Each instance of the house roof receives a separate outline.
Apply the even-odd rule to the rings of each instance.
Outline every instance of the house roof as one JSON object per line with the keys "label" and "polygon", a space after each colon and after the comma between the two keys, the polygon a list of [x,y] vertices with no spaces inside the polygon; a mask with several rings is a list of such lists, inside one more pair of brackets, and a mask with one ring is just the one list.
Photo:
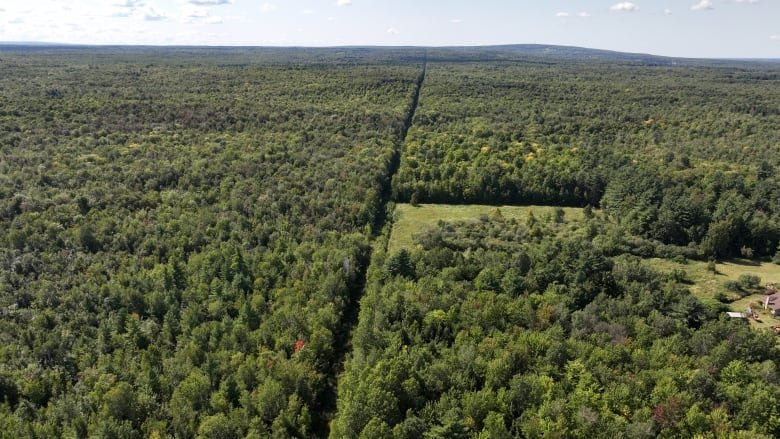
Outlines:
{"label": "house roof", "polygon": [[773,309],[774,310],[780,310],[780,293],[776,293],[771,295],[770,295],[765,298],[765,305],[769,308]]}
{"label": "house roof", "polygon": [[731,318],[746,318],[746,316],[744,313],[736,312],[726,312],[727,315]]}

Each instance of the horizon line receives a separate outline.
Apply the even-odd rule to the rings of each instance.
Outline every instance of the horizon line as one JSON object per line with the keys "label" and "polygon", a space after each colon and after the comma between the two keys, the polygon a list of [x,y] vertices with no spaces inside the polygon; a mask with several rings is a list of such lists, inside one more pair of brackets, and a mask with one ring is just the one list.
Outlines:
{"label": "horizon line", "polygon": [[770,57],[696,56],[675,56],[641,52],[632,52],[573,45],[534,43],[465,44],[449,45],[413,45],[368,44],[324,45],[273,45],[225,44],[157,44],[151,43],[143,44],[121,43],[72,43],[45,41],[0,41],[0,47],[63,48],[109,48],[114,47],[137,48],[187,48],[234,49],[240,48],[255,49],[348,49],[352,48],[383,49],[447,49],[470,48],[494,48],[524,46],[532,46],[554,48],[562,48],[604,52],[615,54],[686,60],[758,61],[773,61],[780,62],[780,57],[774,58]]}

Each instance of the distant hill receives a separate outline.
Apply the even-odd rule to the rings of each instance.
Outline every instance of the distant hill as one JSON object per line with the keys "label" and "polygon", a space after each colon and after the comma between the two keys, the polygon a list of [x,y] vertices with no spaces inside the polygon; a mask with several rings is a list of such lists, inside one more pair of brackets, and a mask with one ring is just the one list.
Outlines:
{"label": "distant hill", "polygon": [[42,42],[32,41],[0,41],[0,47],[6,46],[10,46],[19,47],[19,46],[26,47],[24,46],[31,47],[74,47],[78,45],[63,43]]}
{"label": "distant hill", "polygon": [[177,46],[83,45],[47,42],[0,42],[0,50],[10,51],[59,49],[122,52],[126,53],[164,51],[183,52],[215,52],[223,54],[256,52],[268,54],[289,55],[293,57],[321,54],[326,55],[337,54],[356,57],[374,54],[397,56],[401,58],[413,58],[422,57],[424,53],[429,61],[447,62],[474,61],[494,61],[533,60],[545,63],[545,59],[616,62],[649,65],[672,65],[696,63],[715,64],[742,62],[779,63],[780,59],[736,59],[732,58],[710,59],[681,58],[639,53],[632,53],[580,47],[538,44],[518,44],[475,46],[448,46],[436,47],[414,46],[349,46],[315,47],[239,46]]}
{"label": "distant hill", "polygon": [[503,52],[521,55],[544,56],[553,56],[561,58],[586,59],[613,60],[640,62],[673,62],[677,58],[646,54],[621,52],[615,51],[568,46],[543,45],[535,44],[520,44],[516,45],[485,46],[480,49],[491,52]]}

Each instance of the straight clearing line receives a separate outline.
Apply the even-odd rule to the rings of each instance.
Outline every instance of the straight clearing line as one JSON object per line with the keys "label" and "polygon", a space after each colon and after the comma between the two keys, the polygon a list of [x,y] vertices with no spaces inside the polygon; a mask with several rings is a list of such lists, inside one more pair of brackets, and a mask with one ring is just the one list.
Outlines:
{"label": "straight clearing line", "polygon": [[[336,417],[338,394],[338,381],[345,368],[345,363],[352,348],[352,337],[354,329],[358,322],[360,311],[360,300],[365,293],[367,271],[371,258],[370,252],[361,265],[356,282],[352,285],[341,323],[341,331],[335,335],[334,344],[334,358],[326,386],[321,395],[320,402],[322,406],[316,415],[314,436],[325,438],[330,437],[330,422]],[[375,234],[385,222],[384,213],[390,198],[390,187],[392,179],[398,168],[400,161],[401,149],[413,120],[419,101],[420,92],[426,75],[426,65],[424,62],[422,70],[416,81],[414,91],[404,123],[403,127],[396,142],[394,154],[388,174],[382,184],[381,204],[373,235],[372,241],[376,238]]]}
{"label": "straight clearing line", "polygon": [[[405,203],[396,205],[392,230],[388,245],[388,253],[392,253],[403,248],[413,248],[415,235],[435,227],[440,220],[447,222],[466,221],[478,221],[482,216],[492,214],[498,209],[506,220],[515,219],[519,221],[525,221],[531,212],[536,217],[541,219],[548,215],[554,215],[555,210],[559,208],[555,206],[542,206],[534,205],[528,206],[462,205],[440,204],[422,204],[415,206]],[[581,221],[584,217],[583,208],[561,207],[565,213],[563,221],[570,222]]]}

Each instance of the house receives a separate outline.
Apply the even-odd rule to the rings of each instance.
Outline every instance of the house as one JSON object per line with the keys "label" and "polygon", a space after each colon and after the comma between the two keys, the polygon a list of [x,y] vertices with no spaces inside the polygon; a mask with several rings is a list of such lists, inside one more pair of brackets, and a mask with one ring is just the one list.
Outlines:
{"label": "house", "polygon": [[772,315],[780,315],[780,293],[775,293],[765,297],[764,302],[764,309],[771,311]]}

